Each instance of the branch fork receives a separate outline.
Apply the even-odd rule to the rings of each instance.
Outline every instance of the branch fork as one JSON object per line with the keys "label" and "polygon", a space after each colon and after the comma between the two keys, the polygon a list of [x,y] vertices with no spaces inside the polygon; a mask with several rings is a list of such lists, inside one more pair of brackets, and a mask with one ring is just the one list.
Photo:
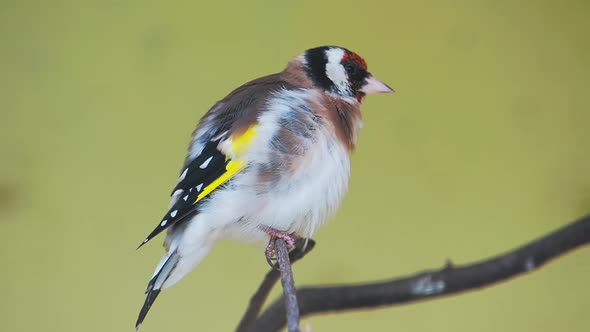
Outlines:
{"label": "branch fork", "polygon": [[250,304],[236,331],[240,332],[259,331],[278,331],[287,324],[289,331],[299,331],[299,317],[321,313],[407,304],[488,287],[523,274],[536,271],[544,264],[580,247],[590,244],[590,214],[540,238],[505,253],[477,262],[461,265],[454,265],[450,260],[441,268],[415,274],[410,276],[361,284],[300,288],[296,294],[290,265],[303,257],[314,248],[315,242],[311,239],[306,247],[305,240],[299,239],[294,250],[287,254],[286,243],[281,239],[277,239],[279,267],[283,273],[284,296],[270,305],[264,312],[259,313],[271,289],[282,273],[272,268],[266,275],[258,290],[250,300]]}

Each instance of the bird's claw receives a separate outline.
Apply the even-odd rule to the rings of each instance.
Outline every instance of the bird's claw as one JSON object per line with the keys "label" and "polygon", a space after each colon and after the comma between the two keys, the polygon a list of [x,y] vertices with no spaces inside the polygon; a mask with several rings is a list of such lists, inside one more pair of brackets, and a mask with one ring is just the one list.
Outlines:
{"label": "bird's claw", "polygon": [[278,238],[282,239],[286,242],[287,248],[289,251],[295,248],[295,243],[297,238],[295,233],[289,233],[285,231],[282,231],[269,227],[261,229],[266,233],[270,235],[270,239],[266,247],[265,252],[265,256],[268,264],[274,269],[279,270],[276,260],[275,240]]}

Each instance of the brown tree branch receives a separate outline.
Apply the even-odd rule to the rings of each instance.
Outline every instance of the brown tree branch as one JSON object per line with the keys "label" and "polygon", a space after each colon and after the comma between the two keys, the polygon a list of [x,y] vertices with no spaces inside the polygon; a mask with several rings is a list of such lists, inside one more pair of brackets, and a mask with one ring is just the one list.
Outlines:
{"label": "brown tree branch", "polygon": [[286,309],[287,313],[286,317],[288,330],[290,332],[300,332],[299,324],[300,316],[296,293],[296,289],[288,253],[287,244],[284,239],[278,238],[275,241],[275,247],[276,255],[281,275],[281,280],[284,292],[282,299],[284,300],[284,308]]}
{"label": "brown tree branch", "polygon": [[[586,216],[576,221],[532,242],[508,252],[479,262],[458,266],[454,266],[449,263],[441,269],[418,273],[412,276],[365,284],[302,288],[297,293],[301,316],[327,312],[332,312],[355,309],[397,305],[450,295],[493,285],[497,283],[537,269],[549,261],[569,251],[590,243],[590,216]],[[277,331],[285,325],[284,299],[278,299],[249,326],[251,331]]]}
{"label": "brown tree branch", "polygon": [[[265,301],[276,282],[278,281],[281,276],[280,271],[276,269],[271,269],[266,275],[258,289],[250,300],[249,305],[240,322],[235,332],[246,332],[253,331],[253,324],[256,320]],[[315,247],[315,242],[311,239],[306,240],[301,238],[296,241],[296,247],[289,254],[289,259],[292,265],[293,264],[302,258]]]}

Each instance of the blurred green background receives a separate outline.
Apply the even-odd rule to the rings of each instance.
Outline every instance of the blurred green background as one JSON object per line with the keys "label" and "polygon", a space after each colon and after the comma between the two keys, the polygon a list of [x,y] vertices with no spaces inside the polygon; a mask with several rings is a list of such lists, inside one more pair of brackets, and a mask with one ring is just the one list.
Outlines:
{"label": "blurred green background", "polygon": [[[590,211],[590,92],[590,3],[586,1],[358,1],[264,1],[250,2],[206,1],[6,1],[0,1],[0,258],[0,331],[132,331],[148,279],[162,254],[161,237],[138,252],[134,249],[164,213],[195,123],[216,100],[247,80],[281,70],[292,57],[313,46],[335,43],[357,51],[367,59],[371,71],[398,91],[397,95],[370,96],[363,105],[365,123],[353,162],[352,186],[337,217],[317,234],[318,248],[295,267],[297,285],[357,282],[407,274],[443,265],[447,257],[460,264],[497,254],[550,231]],[[590,250],[585,249],[566,256],[535,273],[485,290],[439,300],[387,309],[310,317],[303,321],[317,331],[589,331]],[[140,331],[232,331],[267,268],[260,245],[224,242],[187,278],[161,295]]]}

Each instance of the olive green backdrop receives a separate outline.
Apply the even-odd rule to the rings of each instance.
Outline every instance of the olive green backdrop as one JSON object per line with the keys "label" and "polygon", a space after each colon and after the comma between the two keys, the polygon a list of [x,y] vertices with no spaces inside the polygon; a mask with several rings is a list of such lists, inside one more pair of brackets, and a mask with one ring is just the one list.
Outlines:
{"label": "olive green backdrop", "polygon": [[[354,156],[350,190],[337,216],[317,234],[318,248],[295,267],[297,285],[357,282],[407,274],[443,265],[447,257],[460,264],[497,254],[548,232],[590,211],[590,26],[588,1],[381,1],[264,1],[250,2],[208,1],[0,1],[0,331],[132,331],[146,284],[162,252],[160,237],[138,252],[134,249],[164,213],[195,122],[214,102],[247,80],[281,70],[289,59],[310,47],[332,43],[355,50],[367,59],[371,71],[398,91],[396,95],[369,96],[363,106],[365,124]],[[428,302],[387,309],[318,316],[303,320],[317,331],[589,331],[590,250],[585,249],[566,256],[531,275],[476,292]],[[221,242],[198,269],[160,296],[140,331],[230,331],[237,323],[252,293],[267,270],[262,245]]]}

